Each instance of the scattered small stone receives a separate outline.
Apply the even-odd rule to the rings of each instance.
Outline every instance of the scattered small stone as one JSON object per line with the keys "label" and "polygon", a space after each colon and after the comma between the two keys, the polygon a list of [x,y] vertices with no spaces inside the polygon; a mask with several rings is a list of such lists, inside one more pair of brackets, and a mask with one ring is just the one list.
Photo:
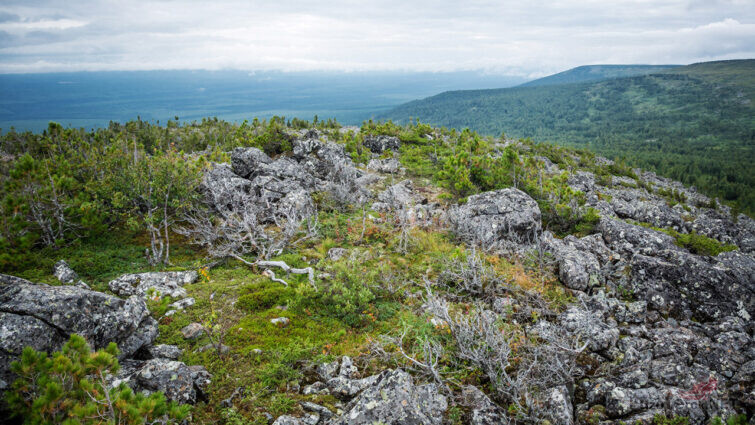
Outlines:
{"label": "scattered small stone", "polygon": [[332,411],[326,407],[315,403],[305,401],[300,403],[303,409],[312,412],[319,414],[322,418],[328,419],[334,416]]}
{"label": "scattered small stone", "polygon": [[289,325],[290,321],[291,320],[286,317],[278,317],[280,318],[275,318],[270,320],[271,323],[279,327],[286,327]]}
{"label": "scattered small stone", "polygon": [[328,258],[333,261],[337,261],[343,257],[347,254],[347,250],[343,248],[337,247],[333,248],[331,248],[328,252]]}
{"label": "scattered small stone", "polygon": [[182,310],[195,304],[195,299],[191,297],[187,298],[185,298],[170,304],[170,308],[171,307],[177,310]]}
{"label": "scattered small stone", "polygon": [[252,349],[251,352],[257,355],[261,355],[263,352],[264,351],[258,348],[255,349]]}
{"label": "scattered small stone", "polygon": [[331,394],[325,383],[319,381],[304,387],[302,391],[302,395],[312,395],[317,394],[322,395],[326,395]]}
{"label": "scattered small stone", "polygon": [[282,415],[275,420],[272,425],[304,425],[305,423],[298,418],[293,416],[287,415]]}
{"label": "scattered small stone", "polygon": [[181,332],[184,338],[191,340],[196,339],[202,336],[205,332],[204,328],[201,324],[194,322],[196,323],[192,323],[181,329]]}
{"label": "scattered small stone", "polygon": [[[209,343],[197,349],[200,352],[204,352],[210,350],[215,350],[218,348],[213,344]],[[230,351],[230,347],[226,345],[222,344],[219,345],[219,350],[220,354],[228,354]]]}

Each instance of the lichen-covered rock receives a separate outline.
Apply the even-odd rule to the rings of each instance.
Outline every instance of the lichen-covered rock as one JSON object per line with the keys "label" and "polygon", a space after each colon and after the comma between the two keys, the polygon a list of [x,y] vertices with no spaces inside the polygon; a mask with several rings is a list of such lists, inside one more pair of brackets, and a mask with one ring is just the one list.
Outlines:
{"label": "lichen-covered rock", "polygon": [[485,249],[507,249],[517,245],[533,243],[537,238],[541,228],[541,213],[537,204],[534,200],[522,191],[512,188],[508,188],[470,196],[465,204],[454,208],[449,213],[449,219],[456,234],[466,241],[477,245]]}
{"label": "lichen-covered rock", "polygon": [[401,182],[393,185],[382,192],[378,194],[378,201],[387,205],[392,210],[398,210],[406,208],[419,201],[415,197],[411,180],[405,180]]}
{"label": "lichen-covered rock", "polygon": [[214,164],[205,172],[200,189],[207,198],[207,203],[217,210],[223,210],[227,209],[229,205],[236,205],[246,200],[252,191],[252,183],[248,180],[234,173],[230,165],[226,164]]}
{"label": "lichen-covered rock", "polygon": [[381,135],[375,136],[366,136],[363,142],[364,146],[368,148],[372,152],[378,154],[382,153],[389,149],[393,151],[397,151],[401,147],[401,142],[398,137]]}
{"label": "lichen-covered rock", "polygon": [[491,425],[508,424],[509,421],[505,411],[490,400],[488,396],[476,387],[472,386],[466,386],[462,388],[462,397],[464,404],[470,408],[470,425]]}
{"label": "lichen-covered rock", "polygon": [[608,247],[624,255],[630,256],[635,253],[641,253],[647,255],[653,255],[657,252],[663,250],[682,250],[675,243],[674,238],[664,233],[640,226],[634,225],[615,219],[602,217],[597,227]]}
{"label": "lichen-covered rock", "polygon": [[664,400],[661,393],[658,389],[654,388],[631,389],[616,387],[609,392],[606,397],[606,409],[610,418],[618,418],[657,406]]}
{"label": "lichen-covered rock", "polygon": [[381,173],[392,174],[400,173],[404,171],[399,161],[393,158],[386,159],[371,159],[367,165],[367,169],[376,171]]}
{"label": "lichen-covered rock", "polygon": [[293,416],[287,415],[283,415],[279,417],[273,422],[272,421],[272,425],[306,425],[301,419]]}
{"label": "lichen-covered rock", "polygon": [[181,333],[185,339],[193,340],[198,338],[203,335],[204,335],[205,331],[204,327],[200,324],[195,322],[188,325],[181,329]]}
{"label": "lichen-covered rock", "polygon": [[345,413],[333,421],[332,425],[371,425],[377,423],[388,425],[431,425],[443,423],[443,415],[447,408],[447,402],[446,397],[438,393],[438,389],[435,384],[415,385],[411,376],[402,370],[398,369],[381,373],[377,382],[364,390],[348,406]]}
{"label": "lichen-covered rock", "polygon": [[145,301],[135,296],[125,300],[109,295],[73,286],[52,286],[37,284],[12,276],[0,275],[0,380],[11,383],[10,362],[16,360],[26,345],[38,350],[52,352],[58,350],[73,333],[81,335],[96,349],[104,348],[111,342],[116,342],[121,350],[120,358],[130,357],[141,348],[150,345],[157,335],[157,323],[150,317]]}
{"label": "lichen-covered rock", "polygon": [[341,398],[349,398],[355,396],[365,389],[375,384],[379,379],[381,375],[374,375],[360,379],[352,379],[341,376],[337,376],[328,380],[326,383],[329,389],[331,394]]}
{"label": "lichen-covered rock", "polygon": [[176,360],[182,355],[183,351],[178,347],[174,345],[159,344],[159,345],[150,346],[146,348],[145,352],[149,358],[163,358],[172,360]]}
{"label": "lichen-covered rock", "polygon": [[145,298],[160,299],[165,296],[169,296],[173,298],[182,298],[186,296],[186,290],[182,287],[187,284],[194,283],[198,278],[198,273],[193,270],[189,271],[165,272],[151,272],[135,274],[126,274],[109,282],[108,285],[111,291],[120,296],[127,296],[136,295]]}
{"label": "lichen-covered rock", "polygon": [[53,270],[53,274],[61,283],[66,284],[72,284],[84,289],[92,289],[86,283],[79,279],[78,274],[69,266],[65,260],[60,260],[54,265]]}
{"label": "lichen-covered rock", "polygon": [[117,374],[114,384],[125,383],[137,391],[155,392],[159,391],[164,393],[167,399],[175,401],[181,404],[195,404],[203,394],[210,381],[210,374],[201,366],[188,366],[182,362],[161,358],[156,358],[141,362],[132,361]]}
{"label": "lichen-covered rock", "polygon": [[586,291],[591,287],[599,286],[600,280],[600,264],[595,255],[587,251],[578,249],[577,247],[566,240],[563,241],[552,236],[549,232],[545,232],[543,236],[543,243],[547,250],[552,253],[558,262],[558,271],[560,280],[569,288],[582,291]]}
{"label": "lichen-covered rock", "polygon": [[337,261],[344,257],[347,253],[348,252],[345,248],[336,247],[329,249],[329,250],[327,254],[328,258],[333,261]]}
{"label": "lichen-covered rock", "polygon": [[632,292],[645,299],[650,307],[657,311],[679,318],[693,317],[702,321],[711,321],[733,314],[748,320],[755,315],[755,282],[746,278],[751,272],[751,260],[740,262],[735,261],[721,262],[709,257],[701,257],[677,250],[662,250],[652,253],[656,256],[636,254],[631,258],[631,288]]}
{"label": "lichen-covered rock", "polygon": [[560,386],[547,390],[543,402],[544,416],[550,419],[553,424],[568,425],[574,424],[573,409],[570,394],[565,386]]}
{"label": "lichen-covered rock", "polygon": [[65,260],[60,260],[54,265],[53,272],[54,276],[62,283],[67,284],[73,283],[80,278],[77,273],[69,266]]}

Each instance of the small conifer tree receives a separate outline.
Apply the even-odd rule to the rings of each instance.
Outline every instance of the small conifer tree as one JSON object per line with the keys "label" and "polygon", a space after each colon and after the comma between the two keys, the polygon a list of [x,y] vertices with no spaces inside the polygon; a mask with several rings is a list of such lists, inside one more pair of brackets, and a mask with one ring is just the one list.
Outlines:
{"label": "small conifer tree", "polygon": [[25,348],[19,361],[13,362],[11,368],[18,377],[6,395],[7,403],[13,414],[23,418],[25,424],[55,424],[72,425],[105,424],[136,424],[155,423],[170,424],[183,419],[188,415],[188,406],[180,406],[173,402],[167,402],[163,394],[157,391],[148,396],[141,393],[135,393],[123,383],[111,388],[108,384],[107,378],[119,370],[117,345],[111,342],[107,348],[93,352],[84,338],[78,335],[72,335],[60,351],[50,356],[45,352],[37,351],[30,347]]}

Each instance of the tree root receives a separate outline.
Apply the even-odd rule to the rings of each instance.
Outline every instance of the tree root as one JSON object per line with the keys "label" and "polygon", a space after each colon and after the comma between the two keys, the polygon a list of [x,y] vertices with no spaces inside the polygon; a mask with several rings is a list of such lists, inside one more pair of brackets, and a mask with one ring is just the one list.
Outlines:
{"label": "tree root", "polygon": [[288,274],[307,274],[310,285],[315,286],[314,279],[314,270],[312,267],[300,268],[295,268],[282,261],[258,260],[254,262],[250,262],[237,255],[232,255],[232,257],[251,267],[256,266],[267,268],[266,275],[274,281],[288,286],[288,283],[282,279],[276,277],[274,272],[268,268],[272,267],[276,267],[281,269]]}

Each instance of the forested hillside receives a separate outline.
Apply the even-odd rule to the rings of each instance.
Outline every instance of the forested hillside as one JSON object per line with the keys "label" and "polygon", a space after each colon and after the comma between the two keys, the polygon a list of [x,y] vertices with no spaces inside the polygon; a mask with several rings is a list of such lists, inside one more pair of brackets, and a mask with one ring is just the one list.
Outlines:
{"label": "forested hillside", "polygon": [[520,87],[529,87],[571,83],[575,83],[595,81],[617,78],[652,74],[673,68],[678,67],[678,65],[586,65],[571,69],[521,84]]}
{"label": "forested hillside", "polygon": [[753,83],[755,72],[755,59],[696,64],[677,68],[657,74],[613,79],[596,82],[502,89],[448,92],[402,105],[383,116],[400,122],[417,119],[436,125],[457,128],[467,127],[486,134],[498,135],[502,132],[514,137],[531,137],[538,141],[551,141],[565,145],[588,148],[606,156],[626,159],[630,164],[654,170],[661,174],[698,187],[704,191],[730,202],[751,214],[755,209],[755,180],[751,168],[755,153],[755,122],[753,108]]}

